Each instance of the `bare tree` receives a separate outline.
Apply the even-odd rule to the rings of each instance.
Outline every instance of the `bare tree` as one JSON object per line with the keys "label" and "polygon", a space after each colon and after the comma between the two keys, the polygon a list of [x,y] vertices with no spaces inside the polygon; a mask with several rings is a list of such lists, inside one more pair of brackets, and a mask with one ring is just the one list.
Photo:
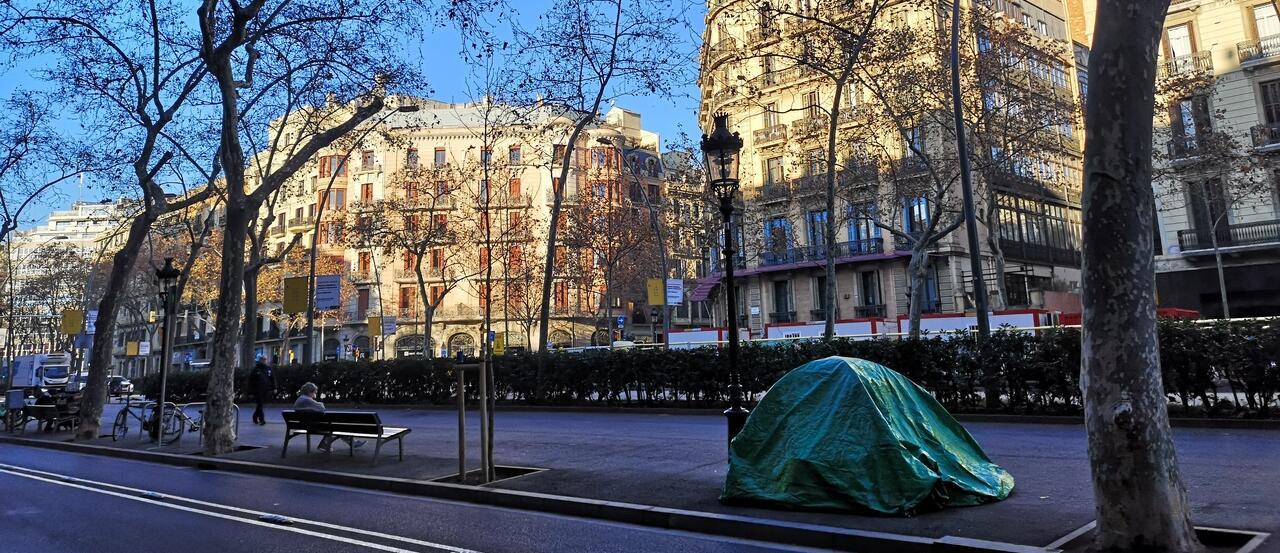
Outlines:
{"label": "bare tree", "polygon": [[542,24],[534,31],[517,33],[517,44],[529,58],[519,62],[528,72],[519,82],[522,90],[537,92],[546,104],[562,108],[562,115],[568,119],[568,127],[562,146],[557,146],[551,168],[559,186],[553,188],[553,202],[548,224],[540,305],[538,347],[546,347],[555,267],[554,261],[564,196],[571,177],[575,149],[579,147],[583,131],[598,121],[601,108],[613,99],[637,93],[671,95],[675,85],[690,81],[691,51],[684,48],[687,42],[679,31],[684,27],[685,0],[571,0],[557,4],[541,18]]}
{"label": "bare tree", "polygon": [[1190,518],[1190,508],[1179,473],[1162,384],[1155,313],[1154,260],[1152,253],[1154,204],[1151,183],[1152,134],[1157,52],[1168,0],[1138,4],[1109,0],[1099,3],[1089,65],[1091,79],[1086,104],[1085,179],[1083,201],[1083,309],[1081,381],[1097,520],[1095,548],[1102,551],[1195,551],[1200,549]]}

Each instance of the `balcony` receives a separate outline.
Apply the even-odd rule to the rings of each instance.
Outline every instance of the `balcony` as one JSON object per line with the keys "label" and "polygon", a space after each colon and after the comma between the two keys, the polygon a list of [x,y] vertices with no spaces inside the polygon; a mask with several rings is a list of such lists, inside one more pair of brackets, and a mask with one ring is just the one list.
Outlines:
{"label": "balcony", "polygon": [[459,304],[450,306],[438,308],[435,313],[434,318],[437,321],[469,321],[480,320],[482,313],[478,308],[470,305]]}
{"label": "balcony", "polygon": [[855,317],[862,318],[882,318],[886,316],[886,306],[883,304],[871,304],[869,305],[861,305],[855,307]]}
{"label": "balcony", "polygon": [[732,38],[725,38],[709,47],[707,55],[708,68],[714,68],[730,58],[734,52],[738,51],[738,44],[736,39]]}
{"label": "balcony", "polygon": [[[575,193],[563,193],[562,201],[562,205],[578,204],[578,195]],[[554,201],[554,195],[553,191],[549,190],[546,193],[546,204],[551,206]]]}
{"label": "balcony", "polygon": [[737,96],[738,92],[735,86],[727,86],[715,92],[714,92],[711,98],[711,105],[717,108],[728,102]]}
{"label": "balcony", "polygon": [[791,186],[781,183],[766,183],[759,189],[759,200],[764,203],[769,203],[788,200],[792,196]]}
{"label": "balcony", "polygon": [[1280,35],[1271,35],[1258,39],[1238,42],[1237,46],[1239,61],[1244,65],[1262,61],[1280,55]]}
{"label": "balcony", "polygon": [[[1233,224],[1218,229],[1217,243],[1220,248],[1251,246],[1280,246],[1280,219],[1249,223]],[[1209,229],[1188,229],[1178,231],[1178,240],[1181,250],[1185,253],[1195,251],[1212,250],[1213,242]]]}
{"label": "balcony", "polygon": [[1206,76],[1212,73],[1213,68],[1211,51],[1199,51],[1191,54],[1162,60],[1158,68],[1158,78]]}
{"label": "balcony", "polygon": [[769,317],[770,323],[787,323],[796,322],[796,312],[792,311],[788,311],[784,312],[770,312]]}
{"label": "balcony", "polygon": [[1079,250],[1054,247],[1011,240],[1001,239],[1000,244],[1001,250],[1006,258],[1027,262],[1066,267],[1079,267],[1081,263],[1081,254]]}
{"label": "balcony", "polygon": [[1280,124],[1264,124],[1255,126],[1251,128],[1251,134],[1253,146],[1260,149],[1274,149],[1273,146],[1280,145]]}
{"label": "balcony", "polygon": [[809,115],[801,119],[791,123],[790,134],[796,138],[801,138],[817,134],[827,130],[828,118],[823,115]]}
{"label": "balcony", "polygon": [[772,42],[780,39],[780,34],[775,27],[770,27],[766,28],[760,28],[752,29],[748,34],[747,44],[753,47],[763,46],[767,42]]}
{"label": "balcony", "polygon": [[370,268],[365,270],[356,270],[351,273],[351,278],[356,285],[374,283],[376,280],[376,276]]}
{"label": "balcony", "polygon": [[[393,272],[395,280],[399,282],[416,282],[417,278],[415,270],[411,268],[396,267]],[[424,270],[424,278],[425,276],[428,271]]]}
{"label": "balcony", "polygon": [[787,127],[781,124],[777,124],[761,129],[753,131],[753,138],[754,142],[757,147],[785,141],[787,137]]}
{"label": "balcony", "polygon": [[270,236],[276,238],[283,237],[286,233],[285,227],[279,225],[275,225],[270,230]]}
{"label": "balcony", "polygon": [[[760,266],[772,266],[809,261],[825,261],[827,252],[826,247],[821,245],[799,246],[769,249],[761,253]],[[835,250],[838,258],[877,254],[884,253],[883,238],[871,238],[862,240],[836,243]],[[907,249],[899,246],[899,252]]]}
{"label": "balcony", "polygon": [[[826,321],[826,309],[811,309],[809,313],[809,321],[813,322],[822,321]],[[839,319],[840,315],[839,309],[837,307],[836,314],[836,319]]]}
{"label": "balcony", "polygon": [[1175,136],[1170,139],[1167,144],[1167,154],[1170,160],[1184,160],[1196,157],[1200,155],[1202,150],[1203,142],[1198,136],[1193,135],[1191,136]]}
{"label": "balcony", "polygon": [[295,218],[289,221],[288,226],[289,230],[296,233],[306,232],[312,229],[315,223],[315,216],[306,216],[299,218]]}

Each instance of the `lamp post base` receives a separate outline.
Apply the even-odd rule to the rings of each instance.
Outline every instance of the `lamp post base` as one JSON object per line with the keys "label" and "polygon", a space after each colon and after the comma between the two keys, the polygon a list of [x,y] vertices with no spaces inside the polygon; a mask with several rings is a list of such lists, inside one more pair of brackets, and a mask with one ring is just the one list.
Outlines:
{"label": "lamp post base", "polygon": [[743,428],[750,414],[749,410],[740,406],[734,406],[725,410],[724,414],[727,420],[728,438],[728,443],[731,443],[733,439]]}

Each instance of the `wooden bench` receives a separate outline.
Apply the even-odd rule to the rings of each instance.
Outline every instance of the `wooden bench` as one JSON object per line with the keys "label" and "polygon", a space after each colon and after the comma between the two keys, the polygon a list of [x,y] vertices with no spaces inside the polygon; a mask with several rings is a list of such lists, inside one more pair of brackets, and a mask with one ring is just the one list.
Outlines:
{"label": "wooden bench", "polygon": [[382,445],[392,440],[397,440],[399,459],[403,461],[403,438],[410,432],[410,428],[389,427],[383,426],[377,412],[341,411],[329,411],[325,412],[286,410],[281,413],[286,425],[286,434],[282,451],[282,458],[286,457],[289,441],[295,437],[306,436],[307,452],[311,451],[311,435],[335,438],[349,438],[349,455],[354,455],[354,440],[359,439],[373,440],[375,444],[373,461],[375,465]]}

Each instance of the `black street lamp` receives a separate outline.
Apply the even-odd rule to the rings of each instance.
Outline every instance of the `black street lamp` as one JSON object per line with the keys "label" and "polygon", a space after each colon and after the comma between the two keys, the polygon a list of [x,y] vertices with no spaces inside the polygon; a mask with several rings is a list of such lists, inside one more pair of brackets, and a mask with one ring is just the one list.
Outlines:
{"label": "black street lamp", "polygon": [[727,419],[728,437],[730,443],[745,424],[750,412],[743,405],[743,390],[738,365],[739,338],[736,290],[734,280],[735,250],[733,238],[732,219],[734,208],[734,200],[739,188],[739,155],[743,145],[741,137],[727,128],[727,114],[720,112],[714,115],[714,129],[710,135],[703,134],[701,144],[709,190],[718,198],[724,229],[724,241],[723,252],[725,265],[729,336],[729,384],[730,406],[724,413]]}
{"label": "black street lamp", "polygon": [[164,266],[155,271],[163,314],[159,369],[161,377],[160,389],[156,404],[155,417],[152,424],[151,434],[157,442],[163,445],[163,418],[167,379],[167,371],[171,354],[174,313],[176,306],[177,282],[181,272],[173,266],[173,258],[165,258]]}

